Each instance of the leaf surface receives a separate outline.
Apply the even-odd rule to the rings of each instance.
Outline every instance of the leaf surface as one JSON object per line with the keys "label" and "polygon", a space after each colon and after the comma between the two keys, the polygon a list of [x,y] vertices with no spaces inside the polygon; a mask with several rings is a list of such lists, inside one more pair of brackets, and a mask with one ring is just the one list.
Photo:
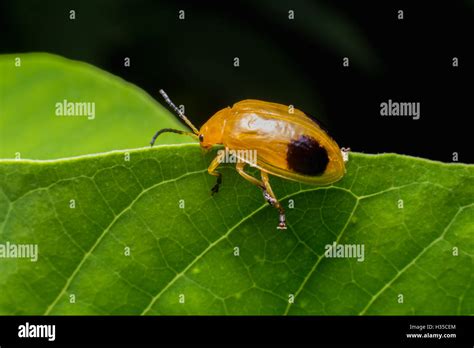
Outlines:
{"label": "leaf surface", "polygon": [[[230,164],[222,166],[223,184],[217,195],[209,195],[215,179],[205,171],[214,153],[203,155],[195,144],[162,146],[131,151],[129,162],[122,151],[52,161],[0,160],[0,243],[38,243],[39,260],[0,258],[0,314],[235,314],[343,315],[356,314],[445,314],[474,314],[473,264],[474,250],[473,212],[474,168],[470,165],[441,163],[392,154],[375,155],[351,154],[346,176],[338,183],[326,187],[308,186],[272,177],[273,190],[287,209],[288,231],[277,231],[277,211],[265,203],[260,190],[241,178]],[[364,246],[364,258],[326,258],[325,250],[333,243]],[[293,294],[294,304],[288,301]]]}

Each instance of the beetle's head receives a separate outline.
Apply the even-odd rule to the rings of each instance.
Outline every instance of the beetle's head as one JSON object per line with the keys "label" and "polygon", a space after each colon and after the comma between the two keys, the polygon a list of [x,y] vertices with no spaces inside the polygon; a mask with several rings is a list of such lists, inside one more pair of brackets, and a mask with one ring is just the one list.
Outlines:
{"label": "beetle's head", "polygon": [[203,129],[202,127],[200,133],[198,137],[200,145],[203,149],[207,149],[206,150],[211,148],[213,144],[208,142],[208,138],[207,134],[205,137],[205,131],[204,133]]}
{"label": "beetle's head", "polygon": [[198,135],[199,141],[202,148],[208,149],[214,145],[221,144],[223,143],[223,135],[225,131],[225,125],[229,115],[230,111],[230,106],[219,111],[210,118],[201,128]]}
{"label": "beetle's head", "polygon": [[204,124],[201,128],[199,132],[198,139],[201,147],[206,150],[217,144],[218,144],[218,142],[216,138],[216,129],[213,129],[210,125]]}

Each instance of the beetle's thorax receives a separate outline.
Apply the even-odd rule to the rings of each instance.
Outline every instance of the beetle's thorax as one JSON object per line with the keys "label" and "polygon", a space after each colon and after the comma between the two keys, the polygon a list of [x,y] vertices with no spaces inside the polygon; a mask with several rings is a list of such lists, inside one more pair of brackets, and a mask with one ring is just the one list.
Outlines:
{"label": "beetle's thorax", "polygon": [[204,147],[209,147],[218,144],[222,144],[223,140],[223,135],[225,131],[225,127],[227,120],[230,115],[231,108],[227,107],[217,112],[201,127],[200,132],[203,136],[203,141],[200,145]]}

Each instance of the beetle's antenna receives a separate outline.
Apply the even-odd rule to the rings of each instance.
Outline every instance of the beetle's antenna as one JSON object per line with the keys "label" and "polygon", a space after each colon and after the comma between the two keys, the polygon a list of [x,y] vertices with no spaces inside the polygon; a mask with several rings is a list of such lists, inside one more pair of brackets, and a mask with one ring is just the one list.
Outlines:
{"label": "beetle's antenna", "polygon": [[168,132],[186,135],[190,136],[194,138],[198,138],[197,134],[195,134],[191,132],[187,132],[180,130],[179,130],[167,128],[157,131],[156,133],[153,137],[150,143],[151,146],[153,146],[158,136],[164,133]]}
{"label": "beetle's antenna", "polygon": [[178,115],[192,130],[195,134],[198,134],[199,132],[197,129],[181,111],[179,108],[177,108],[164,91],[163,89],[160,89],[159,92],[163,97],[165,100],[165,101]]}

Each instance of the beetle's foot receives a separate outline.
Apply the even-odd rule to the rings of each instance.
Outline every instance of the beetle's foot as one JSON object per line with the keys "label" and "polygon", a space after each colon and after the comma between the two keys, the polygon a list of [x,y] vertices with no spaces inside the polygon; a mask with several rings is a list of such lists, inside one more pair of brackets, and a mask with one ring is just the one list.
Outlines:
{"label": "beetle's foot", "polygon": [[276,202],[276,200],[272,197],[270,196],[266,190],[263,190],[263,195],[265,200],[273,207]]}
{"label": "beetle's foot", "polygon": [[212,187],[211,191],[211,195],[213,195],[219,191],[219,187],[222,182],[222,175],[219,173],[217,173],[217,179],[216,184]]}
{"label": "beetle's foot", "polygon": [[213,195],[219,191],[219,184],[215,184],[211,189],[211,195]]}
{"label": "beetle's foot", "polygon": [[348,162],[349,160],[349,152],[352,150],[348,147],[346,148],[344,147],[340,149],[342,150],[341,151],[343,159],[344,162]]}
{"label": "beetle's foot", "polygon": [[279,226],[278,224],[277,229],[284,230],[288,229],[287,228],[286,223],[286,218],[285,214],[281,214],[280,212],[279,219]]}

